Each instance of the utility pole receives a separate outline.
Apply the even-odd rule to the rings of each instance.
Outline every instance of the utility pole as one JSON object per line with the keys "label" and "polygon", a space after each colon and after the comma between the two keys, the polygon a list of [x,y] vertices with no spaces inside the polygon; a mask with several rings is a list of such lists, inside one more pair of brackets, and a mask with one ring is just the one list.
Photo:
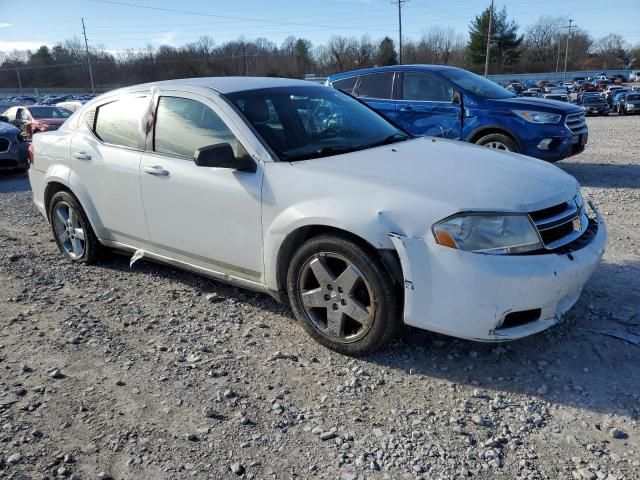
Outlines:
{"label": "utility pole", "polygon": [[399,36],[399,64],[403,64],[402,41],[402,14],[401,12],[403,4],[409,0],[396,0],[391,2],[394,5],[398,5],[398,14]]}
{"label": "utility pole", "polygon": [[561,48],[561,38],[558,38],[557,58],[555,73],[558,73],[559,71],[560,52]]}
{"label": "utility pole", "polygon": [[491,0],[491,4],[489,14],[489,21],[487,39],[487,43],[485,63],[485,71],[484,73],[485,79],[488,75],[489,67],[490,51],[490,47],[492,27],[492,17],[494,6],[494,0]]}
{"label": "utility pole", "polygon": [[95,93],[94,78],[93,80],[92,68],[91,64],[89,51],[85,25],[84,23],[84,19],[82,17],[82,22],[83,34],[85,42],[86,52],[89,71],[92,91],[92,93]]}
{"label": "utility pole", "polygon": [[567,65],[568,57],[569,43],[571,34],[571,30],[572,26],[573,19],[569,19],[569,25],[562,28],[567,28],[568,30],[566,45],[565,53],[564,68],[563,77],[563,81],[567,80],[566,79]]}
{"label": "utility pole", "polygon": [[15,66],[16,71],[19,88],[19,92],[21,96],[23,92],[23,90],[20,73],[17,62]]}

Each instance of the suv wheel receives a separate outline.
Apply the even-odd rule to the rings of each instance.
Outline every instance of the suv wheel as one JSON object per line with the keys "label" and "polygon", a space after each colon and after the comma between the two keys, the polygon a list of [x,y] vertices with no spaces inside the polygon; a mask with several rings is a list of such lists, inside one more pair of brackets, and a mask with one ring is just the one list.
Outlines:
{"label": "suv wheel", "polygon": [[287,284],[290,303],[296,316],[307,333],[317,341],[328,348],[347,355],[357,356],[369,353],[390,340],[400,324],[399,302],[395,286],[380,260],[352,241],[340,235],[323,235],[312,239],[303,244],[294,255],[288,271]]}
{"label": "suv wheel", "polygon": [[103,248],[95,235],[84,211],[75,198],[67,192],[62,191],[55,194],[52,198],[49,205],[49,218],[54,238],[61,253],[67,258],[75,262],[90,264],[96,262]]}
{"label": "suv wheel", "polygon": [[507,135],[498,133],[494,133],[483,136],[474,142],[479,145],[500,150],[509,151],[517,153],[519,152],[518,146],[512,138]]}

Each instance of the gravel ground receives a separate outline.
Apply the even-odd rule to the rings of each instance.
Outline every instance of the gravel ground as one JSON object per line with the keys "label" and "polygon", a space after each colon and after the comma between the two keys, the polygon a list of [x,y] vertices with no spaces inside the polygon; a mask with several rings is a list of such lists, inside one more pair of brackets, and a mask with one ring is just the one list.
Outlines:
{"label": "gravel ground", "polygon": [[327,351],[309,339],[294,320],[290,310],[266,296],[236,289],[184,272],[139,260],[130,270],[127,257],[117,255],[98,266],[84,267],[66,263],[57,251],[47,225],[33,206],[26,176],[0,176],[0,478],[145,479],[216,478],[439,479],[470,478],[567,479],[640,479],[640,356],[638,312],[640,308],[640,116],[589,119],[591,139],[586,152],[557,164],[578,178],[586,195],[598,204],[608,220],[610,240],[605,260],[564,322],[543,334],[500,346],[468,342],[406,328],[390,346],[373,356],[355,360]]}

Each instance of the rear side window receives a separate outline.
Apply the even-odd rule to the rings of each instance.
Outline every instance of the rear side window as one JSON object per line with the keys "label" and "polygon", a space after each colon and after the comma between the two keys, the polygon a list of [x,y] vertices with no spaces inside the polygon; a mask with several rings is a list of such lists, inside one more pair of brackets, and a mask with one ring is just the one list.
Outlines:
{"label": "rear side window", "polygon": [[392,97],[393,72],[384,72],[375,74],[363,75],[361,78],[360,84],[358,88],[358,96],[366,98],[391,99]]}
{"label": "rear side window", "polygon": [[443,81],[431,75],[417,72],[405,72],[403,76],[403,100],[426,101],[434,101],[451,102],[453,99],[453,89]]}
{"label": "rear side window", "polygon": [[342,91],[349,94],[352,94],[354,88],[357,81],[358,76],[354,76],[348,78],[337,80],[331,83],[333,87]]}
{"label": "rear side window", "polygon": [[141,118],[148,101],[145,96],[114,101],[103,105],[98,108],[95,115],[95,124],[94,131],[100,140],[106,143],[131,148],[140,148],[141,130]]}
{"label": "rear side window", "polygon": [[221,143],[229,143],[237,156],[240,156],[238,151],[239,143],[234,135],[221,118],[209,107],[198,101],[179,97],[160,97],[157,111],[154,138],[154,151],[164,154],[192,159],[196,151],[200,148]]}

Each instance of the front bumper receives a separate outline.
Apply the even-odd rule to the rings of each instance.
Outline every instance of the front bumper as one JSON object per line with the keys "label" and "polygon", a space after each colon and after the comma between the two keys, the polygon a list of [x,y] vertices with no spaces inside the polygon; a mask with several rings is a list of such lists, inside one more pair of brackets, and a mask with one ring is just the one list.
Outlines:
{"label": "front bumper", "polygon": [[[420,239],[407,237],[393,233],[389,234],[399,256],[405,282],[404,295],[404,322],[412,326],[456,337],[481,341],[506,341],[524,337],[542,331],[559,322],[563,314],[575,304],[584,286],[601,260],[605,248],[607,233],[604,221],[596,209],[597,231],[589,243],[570,253],[557,253],[507,256],[477,254],[453,249]],[[505,328],[503,322],[509,313],[541,309],[538,318],[517,326]]]}
{"label": "front bumper", "polygon": [[28,156],[27,151],[28,147],[27,143],[22,143],[14,140],[10,140],[9,147],[6,151],[0,153],[0,171],[19,169],[24,169],[28,168]]}
{"label": "front bumper", "polygon": [[[523,125],[516,131],[523,132],[520,138],[522,150],[521,153],[536,158],[548,161],[553,162],[566,158],[579,153],[583,151],[588,141],[588,131],[575,133],[568,128],[563,124],[558,125],[536,124]],[[548,148],[544,149],[539,148],[540,142],[544,139],[549,139],[550,141]]]}

